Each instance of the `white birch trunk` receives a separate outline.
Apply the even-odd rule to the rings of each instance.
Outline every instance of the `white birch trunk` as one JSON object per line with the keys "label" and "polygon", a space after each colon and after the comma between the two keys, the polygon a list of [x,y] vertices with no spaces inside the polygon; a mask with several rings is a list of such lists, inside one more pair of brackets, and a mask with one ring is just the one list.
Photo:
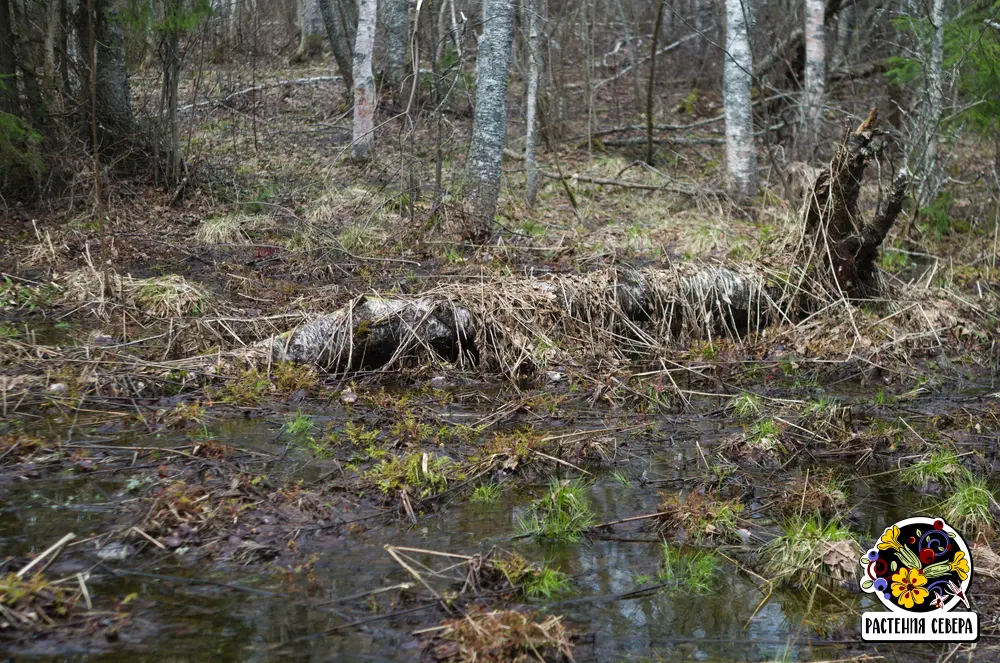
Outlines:
{"label": "white birch trunk", "polygon": [[805,42],[804,88],[802,98],[803,146],[806,152],[811,152],[817,137],[823,108],[825,84],[825,63],[826,45],[824,24],[825,16],[825,0],[805,0],[805,24],[804,28]]}
{"label": "white birch trunk", "polygon": [[751,98],[752,74],[752,57],[749,37],[752,21],[749,0],[726,0],[726,50],[724,56],[724,76],[723,89],[727,153],[727,165],[731,191],[737,199],[746,200],[755,195],[757,187],[756,158],[754,143]]}
{"label": "white birch trunk", "polygon": [[513,39],[515,0],[483,0],[483,33],[479,36],[476,70],[476,99],[473,132],[466,173],[466,190],[472,206],[473,222],[470,235],[481,238],[488,234],[496,210],[500,187],[502,154],[505,144],[507,125],[507,86]]}
{"label": "white birch trunk", "polygon": [[382,7],[382,21],[385,27],[385,49],[386,61],[384,73],[385,80],[394,95],[400,96],[406,75],[409,34],[409,0],[383,0]]}
{"label": "white birch trunk", "polygon": [[528,80],[526,106],[526,124],[525,153],[527,172],[527,182],[526,201],[531,208],[535,205],[538,187],[538,170],[536,158],[537,136],[537,100],[540,58],[541,56],[538,29],[538,0],[525,0],[524,4],[528,22],[528,41],[529,49]]}
{"label": "white birch trunk", "polygon": [[933,0],[930,19],[934,29],[926,77],[927,88],[926,95],[926,111],[923,123],[923,130],[926,147],[924,159],[924,173],[926,177],[922,192],[920,203],[925,205],[931,202],[936,195],[936,186],[939,124],[941,120],[944,89],[943,72],[943,46],[945,23],[945,0]]}
{"label": "white birch trunk", "polygon": [[376,104],[376,98],[372,65],[377,13],[377,0],[360,0],[353,63],[354,99],[352,158],[356,160],[366,160],[370,158],[374,143],[374,119]]}

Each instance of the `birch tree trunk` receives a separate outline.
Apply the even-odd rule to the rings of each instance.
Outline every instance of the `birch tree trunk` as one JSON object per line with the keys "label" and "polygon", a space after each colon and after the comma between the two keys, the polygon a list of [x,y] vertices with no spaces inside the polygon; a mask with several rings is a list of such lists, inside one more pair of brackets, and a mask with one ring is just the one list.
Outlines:
{"label": "birch tree trunk", "polygon": [[802,98],[802,143],[803,153],[812,154],[818,135],[824,100],[825,80],[825,61],[826,45],[824,24],[825,18],[825,0],[805,0],[805,22],[804,31],[805,45],[804,86]]}
{"label": "birch tree trunk", "polygon": [[723,90],[727,153],[727,165],[732,195],[739,200],[746,200],[755,195],[757,187],[756,158],[754,143],[751,100],[752,70],[752,56],[749,37],[752,21],[749,0],[726,0],[726,47],[724,57],[724,73]]}
{"label": "birch tree trunk", "polygon": [[376,104],[376,98],[372,66],[377,12],[377,0],[360,0],[358,20],[353,62],[354,99],[352,159],[357,160],[366,160],[370,158],[374,143],[374,119]]}
{"label": "birch tree trunk", "polygon": [[353,90],[353,42],[348,36],[348,32],[344,23],[343,16],[337,5],[337,0],[317,0],[338,71],[343,78],[347,90]]}
{"label": "birch tree trunk", "polygon": [[407,64],[409,33],[409,0],[382,0],[382,18],[385,28],[385,44],[386,62],[384,72],[385,81],[396,98],[402,98],[402,90],[407,72]]}
{"label": "birch tree trunk", "polygon": [[467,167],[465,189],[472,207],[472,217],[468,235],[473,238],[482,239],[489,235],[496,210],[500,187],[502,154],[505,144],[507,125],[507,86],[514,31],[515,0],[483,0],[483,31],[479,38],[476,69],[476,97],[473,133]]}
{"label": "birch tree trunk", "polygon": [[944,86],[942,66],[943,62],[943,47],[945,24],[945,0],[933,0],[930,19],[934,30],[932,38],[931,49],[926,76],[926,103],[922,131],[926,146],[923,161],[923,182],[918,202],[922,207],[933,201],[937,192],[937,181],[938,134],[942,113]]}
{"label": "birch tree trunk", "polygon": [[525,153],[527,172],[527,180],[526,201],[531,208],[535,205],[538,187],[538,170],[536,158],[537,138],[537,102],[540,59],[541,55],[540,51],[538,25],[538,10],[539,0],[525,0],[524,5],[527,16],[529,56],[526,108],[526,122]]}

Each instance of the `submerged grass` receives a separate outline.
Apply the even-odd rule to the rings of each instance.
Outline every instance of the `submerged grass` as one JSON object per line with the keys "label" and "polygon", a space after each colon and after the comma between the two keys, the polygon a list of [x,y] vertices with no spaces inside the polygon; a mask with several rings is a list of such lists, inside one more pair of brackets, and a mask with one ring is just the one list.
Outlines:
{"label": "submerged grass", "polygon": [[684,550],[664,541],[662,550],[663,554],[662,564],[657,575],[661,581],[667,583],[670,591],[687,594],[705,594],[711,592],[718,576],[719,558],[712,552]]}
{"label": "submerged grass", "polygon": [[518,521],[518,528],[521,535],[530,536],[558,541],[575,542],[579,540],[583,531],[594,525],[595,519],[591,510],[587,493],[588,485],[580,480],[565,482],[553,480],[547,494],[530,505],[527,517]]}

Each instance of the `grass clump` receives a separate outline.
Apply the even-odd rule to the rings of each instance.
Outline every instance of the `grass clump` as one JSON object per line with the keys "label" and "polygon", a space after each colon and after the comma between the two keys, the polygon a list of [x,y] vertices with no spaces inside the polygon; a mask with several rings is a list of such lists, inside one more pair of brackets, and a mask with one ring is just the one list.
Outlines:
{"label": "grass clump", "polygon": [[837,584],[854,577],[861,550],[848,528],[833,520],[825,521],[816,516],[806,518],[796,518],[786,521],[782,528],[782,534],[768,544],[762,551],[764,562],[763,571],[766,576],[779,584],[795,586],[809,589],[820,583],[827,585]]}
{"label": "grass clump", "polygon": [[56,585],[52,583],[41,573],[27,574],[22,578],[13,572],[0,578],[0,606],[3,617],[0,629],[12,628],[34,630],[49,628],[56,625],[55,617],[66,618],[76,605],[81,595],[76,589],[76,584]]}
{"label": "grass clump", "polygon": [[219,390],[219,399],[222,403],[234,405],[256,405],[262,402],[272,389],[272,383],[266,374],[262,373],[255,367],[250,366],[239,370],[233,375],[229,377]]}
{"label": "grass clump", "polygon": [[744,392],[739,395],[731,399],[728,406],[736,415],[742,418],[750,418],[759,416],[763,410],[761,398],[752,392]]}
{"label": "grass clump", "polygon": [[463,617],[446,621],[442,624],[444,628],[432,643],[430,655],[434,660],[450,663],[512,663],[573,661],[569,631],[563,623],[561,617],[552,615],[542,618],[533,613],[524,613],[512,610],[488,611],[477,609]]}
{"label": "grass clump", "polygon": [[298,439],[302,439],[310,435],[314,428],[314,424],[310,417],[301,413],[297,413],[282,425],[282,431],[294,438]]}
{"label": "grass clump", "polygon": [[209,300],[208,292],[178,275],[169,275],[164,277],[138,280],[122,279],[122,287],[132,304],[151,317],[167,318],[201,314],[205,311]]}
{"label": "grass clump", "polygon": [[548,599],[555,595],[567,592],[570,588],[569,577],[560,571],[552,568],[546,563],[541,565],[532,563],[516,553],[509,553],[495,557],[492,561],[493,566],[501,572],[511,587],[518,588],[528,598],[544,598]]}
{"label": "grass clump", "polygon": [[518,529],[522,535],[567,542],[578,541],[583,531],[594,525],[594,516],[591,510],[587,494],[588,485],[580,480],[563,482],[553,479],[547,494],[529,506],[527,517],[518,521]]}
{"label": "grass clump", "polygon": [[705,594],[711,592],[714,585],[719,564],[719,558],[715,554],[705,551],[685,551],[664,541],[663,546],[663,563],[657,574],[660,581],[668,584],[670,590],[687,594]]}
{"label": "grass clump", "polygon": [[995,497],[985,478],[967,475],[955,484],[951,489],[949,497],[941,505],[941,515],[944,520],[961,531],[966,537],[971,538],[981,533],[989,535],[995,531],[997,523],[990,508],[997,506]]}
{"label": "grass clump", "polygon": [[246,244],[251,240],[244,229],[255,225],[256,218],[252,216],[236,214],[208,218],[203,220],[199,225],[195,233],[195,238],[199,243],[208,244]]}
{"label": "grass clump", "polygon": [[970,471],[961,464],[957,455],[953,450],[945,448],[933,451],[916,462],[902,469],[900,473],[900,481],[906,485],[925,490],[936,484],[943,487],[953,487],[968,481],[971,477]]}
{"label": "grass clump", "polygon": [[365,474],[366,478],[374,481],[381,492],[391,495],[401,490],[421,499],[441,493],[447,489],[450,481],[463,479],[464,475],[456,464],[447,456],[416,452],[403,457],[393,456],[382,461],[371,470]]}
{"label": "grass clump", "polygon": [[794,478],[787,482],[782,492],[779,504],[781,513],[786,517],[820,515],[826,517],[834,517],[846,503],[847,496],[844,484],[835,480],[832,476],[822,477],[807,477]]}
{"label": "grass clump", "polygon": [[470,500],[475,503],[490,504],[494,504],[498,502],[502,494],[503,488],[502,484],[498,483],[485,483],[476,487],[473,492]]}
{"label": "grass clump", "polygon": [[743,505],[737,500],[721,499],[716,495],[699,492],[693,492],[686,495],[682,493],[664,494],[659,509],[662,514],[657,521],[657,528],[661,533],[668,534],[673,540],[682,542],[691,541],[700,545],[706,545],[727,540],[739,540],[736,530],[738,517],[743,512]]}

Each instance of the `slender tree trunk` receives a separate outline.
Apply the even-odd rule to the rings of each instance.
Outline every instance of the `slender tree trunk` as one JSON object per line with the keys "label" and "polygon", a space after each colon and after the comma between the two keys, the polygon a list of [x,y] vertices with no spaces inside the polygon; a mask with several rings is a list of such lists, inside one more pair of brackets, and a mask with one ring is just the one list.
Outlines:
{"label": "slender tree trunk", "polygon": [[635,109],[640,108],[642,103],[640,79],[639,80],[638,53],[633,37],[629,21],[626,16],[622,2],[622,0],[615,0],[616,6],[620,20],[622,24],[626,45],[626,53],[629,59],[629,64],[632,68],[632,77],[634,92],[634,97]]}
{"label": "slender tree trunk", "polygon": [[360,4],[353,63],[354,99],[352,159],[364,161],[370,158],[374,145],[374,120],[376,104],[376,97],[373,73],[373,57],[377,12],[377,0],[361,0]]}
{"label": "slender tree trunk", "polygon": [[926,142],[923,173],[924,179],[919,200],[921,207],[933,201],[937,194],[938,156],[938,135],[942,112],[944,88],[943,71],[943,47],[945,24],[945,0],[933,0],[931,10],[931,22],[934,31],[932,36],[931,49],[926,75],[926,109],[923,120],[923,137]]}
{"label": "slender tree trunk", "polygon": [[10,5],[8,0],[0,0],[0,111],[13,114],[18,114],[18,101],[16,72],[16,61]]}
{"label": "slender tree trunk", "polygon": [[487,238],[496,212],[501,180],[501,163],[507,128],[507,89],[514,30],[515,0],[483,0],[483,31],[479,38],[476,68],[476,97],[473,133],[468,160],[465,186],[472,209],[472,220],[469,236],[478,239]]}
{"label": "slender tree trunk", "polygon": [[698,67],[700,72],[707,54],[707,48],[711,37],[706,32],[711,22],[712,6],[712,0],[695,0],[695,30],[700,33],[698,41],[699,45],[699,60]]}
{"label": "slender tree trunk", "polygon": [[336,5],[337,0],[317,0],[321,13],[338,71],[343,78],[347,90],[353,90],[353,43],[348,37],[341,13]]}
{"label": "slender tree trunk", "polygon": [[180,179],[181,162],[179,117],[178,109],[180,58],[180,42],[178,30],[172,30],[165,38],[164,86],[166,95],[168,136],[169,136],[168,160],[166,172],[166,181],[177,183]]}
{"label": "slender tree trunk", "polygon": [[749,34],[752,24],[751,9],[748,0],[726,0],[726,47],[724,55],[724,78],[723,89],[727,152],[727,166],[732,194],[739,200],[747,200],[756,194],[757,180],[751,99],[751,89],[753,73]]}
{"label": "slender tree trunk", "polygon": [[382,0],[382,18],[385,28],[385,45],[386,61],[384,73],[384,78],[392,93],[397,99],[401,99],[403,87],[407,72],[409,32],[409,0]]}
{"label": "slender tree trunk", "polygon": [[646,108],[647,138],[646,163],[653,165],[654,161],[654,142],[653,138],[654,122],[654,108],[655,68],[659,34],[663,18],[665,0],[659,0],[657,6],[657,12],[651,42],[650,70],[647,87]]}
{"label": "slender tree trunk", "polygon": [[803,153],[813,153],[818,135],[824,101],[825,77],[825,61],[826,45],[824,24],[825,0],[805,0],[805,24],[804,28],[805,48],[805,78],[802,99],[802,120],[803,132],[801,144]]}
{"label": "slender tree trunk", "polygon": [[541,54],[540,50],[538,25],[539,17],[539,0],[525,0],[524,5],[528,23],[528,42],[529,52],[526,115],[525,155],[527,170],[527,180],[526,201],[530,207],[534,207],[538,188],[538,170],[536,158],[537,136],[537,103],[540,60]]}

